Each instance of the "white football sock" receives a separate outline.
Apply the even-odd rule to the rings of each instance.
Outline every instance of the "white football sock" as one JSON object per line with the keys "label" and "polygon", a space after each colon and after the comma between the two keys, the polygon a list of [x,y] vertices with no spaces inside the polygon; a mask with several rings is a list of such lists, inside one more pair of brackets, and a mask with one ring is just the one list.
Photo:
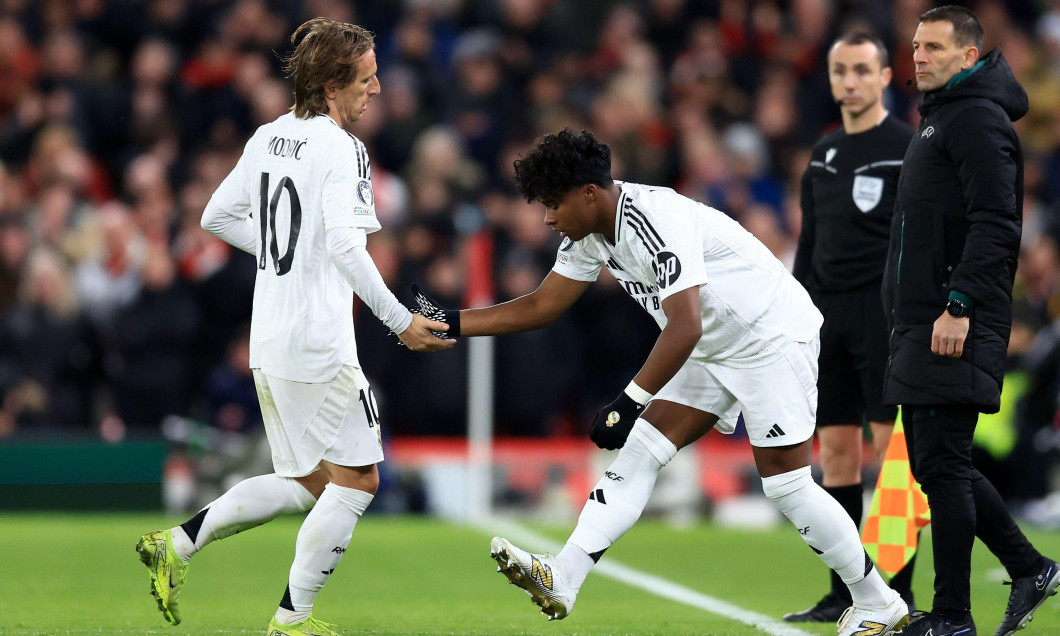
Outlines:
{"label": "white football sock", "polygon": [[187,522],[172,529],[173,542],[176,553],[186,562],[198,551],[211,542],[268,522],[280,514],[290,514],[307,510],[317,501],[307,489],[293,479],[280,477],[274,473],[245,479],[205,507]]}
{"label": "white football sock", "polygon": [[581,512],[577,525],[564,548],[557,556],[566,581],[577,591],[601,553],[609,547],[634,525],[647,503],[657,478],[659,470],[675,456],[678,450],[674,444],[644,419],[638,419],[622,449],[594,488]]}
{"label": "white football sock", "polygon": [[853,521],[838,502],[813,481],[809,465],[802,468],[762,479],[764,493],[798,529],[803,539],[825,563],[839,575],[849,588],[855,605],[862,607],[884,607],[891,602],[895,594],[886,584],[868,559]]}
{"label": "white football sock", "polygon": [[283,624],[293,624],[304,620],[310,614],[316,596],[338,564],[346,550],[357,522],[373,499],[373,495],[366,492],[329,483],[318,501],[301,526],[296,543],[296,551],[290,574],[288,590],[291,608],[278,607],[275,618]]}
{"label": "white football sock", "polygon": [[577,594],[589,572],[597,561],[582,549],[573,543],[568,541],[556,557],[559,568],[564,578]]}

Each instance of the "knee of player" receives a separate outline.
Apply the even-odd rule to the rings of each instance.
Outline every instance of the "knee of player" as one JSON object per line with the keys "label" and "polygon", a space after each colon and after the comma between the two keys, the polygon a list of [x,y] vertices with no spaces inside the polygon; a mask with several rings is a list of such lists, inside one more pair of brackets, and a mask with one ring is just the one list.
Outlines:
{"label": "knee of player", "polygon": [[359,489],[372,495],[375,495],[379,487],[380,479],[377,471],[372,473],[371,477],[365,479],[361,488]]}
{"label": "knee of player", "polygon": [[329,468],[329,481],[335,485],[361,491],[374,495],[378,489],[380,479],[378,469],[376,465],[356,467],[339,466],[332,464]]}
{"label": "knee of player", "polygon": [[319,499],[325,487],[329,480],[327,474],[324,470],[317,470],[304,477],[293,478],[293,480],[299,484],[307,491],[311,494],[314,499]]}
{"label": "knee of player", "polygon": [[364,470],[360,470],[356,473],[358,477],[355,483],[348,486],[372,495],[377,492],[380,481],[379,473],[376,465],[372,465]]}

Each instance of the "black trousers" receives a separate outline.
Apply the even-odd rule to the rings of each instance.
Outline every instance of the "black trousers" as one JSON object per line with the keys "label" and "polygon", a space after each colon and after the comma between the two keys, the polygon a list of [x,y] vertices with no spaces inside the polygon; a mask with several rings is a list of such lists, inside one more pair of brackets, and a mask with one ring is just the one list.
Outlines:
{"label": "black trousers", "polygon": [[933,611],[957,616],[970,611],[970,561],[974,538],[978,537],[1000,561],[1013,579],[1033,573],[1041,564],[1041,555],[1030,543],[1015,522],[993,485],[973,466],[971,458],[972,438],[978,418],[978,410],[963,408],[904,407],[903,420],[912,473],[925,491],[931,510],[935,577]]}

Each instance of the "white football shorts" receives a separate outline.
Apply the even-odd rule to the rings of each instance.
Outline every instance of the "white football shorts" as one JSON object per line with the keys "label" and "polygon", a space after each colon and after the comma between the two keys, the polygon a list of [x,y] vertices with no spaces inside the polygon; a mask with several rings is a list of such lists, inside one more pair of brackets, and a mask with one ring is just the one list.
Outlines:
{"label": "white football shorts", "polygon": [[653,399],[670,401],[716,415],[720,418],[714,428],[724,434],[732,434],[742,411],[751,446],[774,447],[798,444],[812,437],[816,423],[818,360],[820,341],[816,336],[811,342],[799,343],[785,339],[760,367],[733,367],[690,358],[672,379],[655,395]]}
{"label": "white football shorts", "polygon": [[316,470],[322,459],[338,465],[357,467],[377,464],[384,459],[376,404],[367,379],[359,368],[344,365],[334,380],[326,383],[293,382],[264,374],[260,369],[253,369],[254,378],[267,436],[271,448],[275,473],[282,477],[303,477]]}

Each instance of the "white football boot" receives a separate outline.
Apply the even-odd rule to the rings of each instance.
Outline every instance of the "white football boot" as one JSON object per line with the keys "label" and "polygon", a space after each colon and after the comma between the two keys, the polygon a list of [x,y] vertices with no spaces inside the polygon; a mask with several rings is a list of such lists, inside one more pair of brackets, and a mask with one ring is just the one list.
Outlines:
{"label": "white football boot", "polygon": [[848,608],[837,623],[839,636],[854,636],[871,634],[875,636],[889,636],[897,633],[908,624],[909,620],[907,604],[898,593],[894,592],[892,602],[885,607],[876,609],[859,607],[855,605]]}
{"label": "white football boot", "polygon": [[495,559],[498,565],[498,571],[504,574],[511,583],[523,589],[549,620],[563,619],[572,611],[577,595],[566,582],[553,554],[531,554],[513,545],[505,539],[495,536],[491,541],[491,557]]}

